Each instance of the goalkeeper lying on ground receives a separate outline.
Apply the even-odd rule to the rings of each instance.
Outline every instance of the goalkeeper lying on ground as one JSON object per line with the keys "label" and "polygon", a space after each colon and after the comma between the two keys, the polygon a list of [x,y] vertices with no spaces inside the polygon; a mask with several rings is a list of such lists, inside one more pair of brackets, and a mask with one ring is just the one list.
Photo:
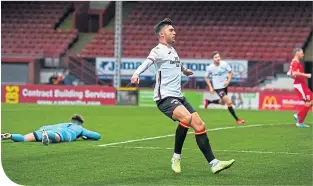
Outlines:
{"label": "goalkeeper lying on ground", "polygon": [[79,138],[95,140],[99,140],[102,136],[100,134],[96,132],[90,131],[82,127],[82,125],[84,122],[83,117],[80,115],[76,115],[76,114],[71,117],[71,121],[67,123],[61,123],[53,125],[44,126],[42,127],[38,130],[28,134],[24,135],[24,136],[20,134],[11,134],[9,133],[1,134],[1,140],[6,140],[10,139],[15,142],[32,142],[36,141],[37,142],[41,141],[44,145],[48,145],[50,143],[54,143],[69,142],[74,141]]}

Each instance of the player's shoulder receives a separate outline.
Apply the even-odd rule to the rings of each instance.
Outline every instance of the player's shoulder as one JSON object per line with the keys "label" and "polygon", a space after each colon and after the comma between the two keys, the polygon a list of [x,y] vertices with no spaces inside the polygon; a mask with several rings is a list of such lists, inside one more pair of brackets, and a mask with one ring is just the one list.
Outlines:
{"label": "player's shoulder", "polygon": [[228,65],[228,62],[226,61],[221,60],[220,63],[222,65]]}
{"label": "player's shoulder", "polygon": [[206,70],[209,71],[207,70],[212,70],[214,68],[214,64],[212,62],[211,64],[206,66]]}
{"label": "player's shoulder", "polygon": [[296,63],[296,65],[301,63],[296,59],[292,59],[291,64],[291,65],[295,65]]}
{"label": "player's shoulder", "polygon": [[156,45],[153,49],[152,47],[151,51],[159,52],[162,51],[163,48],[161,44]]}
{"label": "player's shoulder", "polygon": [[69,127],[74,130],[79,131],[83,130],[83,127],[81,125],[75,124],[73,124]]}
{"label": "player's shoulder", "polygon": [[150,54],[150,55],[154,56],[158,56],[162,53],[163,49],[162,51],[162,46],[158,45],[156,46],[155,47],[151,49]]}

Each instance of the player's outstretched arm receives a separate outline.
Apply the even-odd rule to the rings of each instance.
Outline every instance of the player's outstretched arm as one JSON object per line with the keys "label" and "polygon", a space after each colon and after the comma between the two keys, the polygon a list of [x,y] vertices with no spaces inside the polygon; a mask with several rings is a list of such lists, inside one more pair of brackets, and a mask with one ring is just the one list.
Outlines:
{"label": "player's outstretched arm", "polygon": [[152,60],[147,58],[137,69],[133,75],[131,79],[131,83],[139,84],[139,75],[148,69],[153,63],[153,61]]}
{"label": "player's outstretched arm", "polygon": [[83,140],[84,138],[84,137],[91,140],[98,140],[102,137],[101,136],[99,133],[85,129],[83,129],[82,136]]}

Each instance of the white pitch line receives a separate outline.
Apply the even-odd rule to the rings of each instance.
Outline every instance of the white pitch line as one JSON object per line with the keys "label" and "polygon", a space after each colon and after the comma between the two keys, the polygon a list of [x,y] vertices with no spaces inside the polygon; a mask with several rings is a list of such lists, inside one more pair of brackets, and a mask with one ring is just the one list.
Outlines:
{"label": "white pitch line", "polygon": [[243,153],[250,153],[265,154],[279,154],[294,155],[309,155],[313,156],[313,154],[300,153],[292,152],[279,152],[263,151],[258,151],[242,150],[213,150],[216,151],[228,152]]}
{"label": "white pitch line", "polygon": [[[313,154],[300,153],[292,152],[281,152],[263,151],[259,151],[241,150],[213,150],[215,151],[226,152],[243,153],[247,153],[264,154],[277,154],[294,155],[308,155],[313,156]],[[108,146],[111,148],[118,148],[135,149],[141,149],[158,150],[173,150],[173,148],[169,148],[153,147],[142,147],[138,146],[136,147],[118,146]],[[198,150],[200,149],[196,149],[184,148],[184,150]]]}
{"label": "white pitch line", "polygon": [[106,144],[98,145],[100,147],[104,147],[116,145],[130,143],[142,141],[146,141],[151,140],[163,138],[170,137],[174,136],[176,134],[171,134],[169,135],[160,136],[145,138],[137,139],[133,140],[129,140],[120,142],[110,143]]}
{"label": "white pitch line", "polygon": [[[164,138],[171,137],[175,136],[175,134],[171,134],[167,135],[159,136],[145,138],[130,140],[119,142],[110,143],[106,144],[98,145],[100,147],[114,146],[115,145],[131,143],[136,142],[152,140],[156,139],[160,139]],[[256,127],[267,126],[280,125],[284,125],[289,123],[279,123],[277,124],[263,124],[247,125],[237,126],[221,127],[209,129],[206,130],[209,131],[215,131],[231,129],[242,128],[247,128]],[[195,132],[188,132],[188,134],[192,134]]]}

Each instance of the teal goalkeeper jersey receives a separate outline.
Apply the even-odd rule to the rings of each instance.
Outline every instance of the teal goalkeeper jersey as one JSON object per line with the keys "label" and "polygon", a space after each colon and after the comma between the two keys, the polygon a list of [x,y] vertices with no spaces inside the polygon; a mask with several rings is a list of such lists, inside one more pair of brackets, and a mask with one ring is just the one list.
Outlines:
{"label": "teal goalkeeper jersey", "polygon": [[44,126],[40,128],[40,130],[44,129],[45,130],[49,130],[51,131],[60,133],[65,132],[69,133],[72,138],[72,140],[75,140],[80,137],[83,136],[87,137],[88,139],[97,140],[101,138],[101,136],[99,133],[91,131],[86,129],[80,125],[72,123],[58,123],[60,124],[50,125]]}

